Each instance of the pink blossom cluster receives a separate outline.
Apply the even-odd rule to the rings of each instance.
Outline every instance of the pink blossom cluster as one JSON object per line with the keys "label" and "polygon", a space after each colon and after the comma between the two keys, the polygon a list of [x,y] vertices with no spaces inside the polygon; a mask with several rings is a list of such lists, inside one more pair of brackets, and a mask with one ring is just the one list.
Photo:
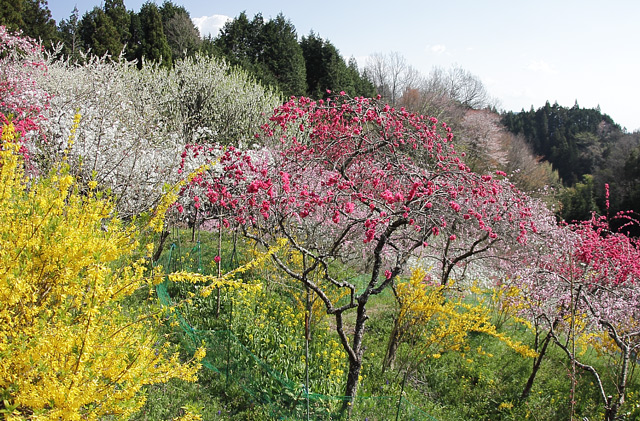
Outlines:
{"label": "pink blossom cluster", "polygon": [[[241,151],[230,147],[220,157],[218,166],[205,174],[194,178],[182,191],[182,208],[193,205],[205,218],[223,215],[236,223],[276,231],[284,222],[313,228],[325,241],[342,239],[344,244],[376,247],[382,239],[391,256],[393,248],[404,247],[410,251],[428,244],[427,239],[445,233],[449,241],[456,241],[463,249],[479,239],[489,242],[499,238],[525,243],[528,235],[536,229],[527,197],[502,177],[506,174],[499,172],[494,176],[481,176],[472,172],[455,151],[451,129],[436,119],[395,109],[376,100],[343,95],[333,99],[314,101],[308,98],[292,98],[274,111],[255,138],[261,146],[258,150]],[[182,157],[202,152],[202,146],[192,146]],[[201,192],[198,201],[194,200],[195,191]]]}
{"label": "pink blossom cluster", "polygon": [[43,117],[42,113],[49,105],[49,97],[48,93],[39,88],[33,77],[34,73],[46,72],[46,66],[42,52],[42,46],[32,39],[21,35],[20,32],[12,33],[4,26],[0,26],[0,110],[4,115],[12,114],[14,118],[22,120],[29,119],[36,122]]}
{"label": "pink blossom cluster", "polygon": [[21,152],[24,157],[28,159],[33,146],[26,143],[29,137],[35,133],[40,134],[40,122],[44,119],[43,111],[49,107],[49,94],[38,86],[34,78],[34,73],[46,73],[46,67],[42,52],[42,46],[32,39],[21,35],[20,31],[12,33],[4,26],[0,26],[0,124],[7,124],[10,120],[19,134],[19,138],[22,143]]}

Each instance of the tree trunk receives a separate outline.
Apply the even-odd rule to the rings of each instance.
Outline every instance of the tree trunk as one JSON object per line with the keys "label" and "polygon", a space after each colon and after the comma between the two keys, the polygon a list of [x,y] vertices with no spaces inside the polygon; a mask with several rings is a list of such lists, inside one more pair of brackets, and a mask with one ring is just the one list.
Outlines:
{"label": "tree trunk", "polygon": [[394,326],[390,336],[385,357],[383,361],[382,371],[383,373],[388,369],[394,369],[395,361],[400,342],[400,329],[398,325],[398,320],[396,319],[394,323]]}
{"label": "tree trunk", "polygon": [[543,342],[543,344],[538,356],[534,360],[533,368],[523,391],[521,395],[520,400],[522,401],[526,400],[530,393],[536,376],[539,369],[542,361],[547,350],[548,345],[551,340],[551,335],[547,335]]}
{"label": "tree trunk", "polygon": [[164,246],[165,241],[169,235],[171,233],[167,230],[165,230],[161,232],[160,236],[159,243],[154,252],[154,254],[152,258],[153,262],[157,262],[159,259],[162,253]]}
{"label": "tree trunk", "polygon": [[359,379],[362,366],[363,355],[364,351],[362,347],[362,340],[364,335],[365,323],[368,318],[366,314],[366,304],[367,298],[361,301],[360,300],[357,310],[355,329],[354,329],[352,345],[351,345],[353,352],[349,354],[349,369],[345,393],[347,398],[344,402],[342,409],[342,413],[347,413],[350,418],[355,401],[359,384]]}
{"label": "tree trunk", "polygon": [[613,401],[613,397],[608,395],[607,400],[607,406],[605,414],[605,421],[615,421],[616,419],[617,413],[622,404],[624,400],[623,398],[621,403],[619,399],[618,401],[614,403]]}

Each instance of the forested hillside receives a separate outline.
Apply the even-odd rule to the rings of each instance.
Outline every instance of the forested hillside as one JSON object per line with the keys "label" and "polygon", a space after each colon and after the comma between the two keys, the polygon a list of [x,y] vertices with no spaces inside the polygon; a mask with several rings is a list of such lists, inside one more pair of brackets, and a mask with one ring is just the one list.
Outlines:
{"label": "forested hillside", "polygon": [[596,109],[588,109],[580,108],[577,103],[570,108],[560,106],[556,103],[552,105],[548,103],[536,110],[503,113],[502,122],[511,133],[523,135],[534,152],[543,159],[549,162],[558,173],[565,188],[561,196],[563,217],[569,220],[586,218],[592,210],[606,211],[605,184],[610,186],[610,212],[640,208],[639,196],[638,159],[640,140],[640,133],[627,133],[607,115]]}

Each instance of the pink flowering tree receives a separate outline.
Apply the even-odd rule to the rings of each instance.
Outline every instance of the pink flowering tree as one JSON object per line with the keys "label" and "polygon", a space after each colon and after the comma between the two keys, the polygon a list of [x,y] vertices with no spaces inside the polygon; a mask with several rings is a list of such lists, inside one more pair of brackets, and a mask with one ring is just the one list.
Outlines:
{"label": "pink flowering tree", "polygon": [[[550,342],[554,343],[565,352],[573,367],[586,371],[592,375],[606,415],[605,419],[614,420],[624,402],[634,356],[640,346],[640,291],[637,284],[640,279],[640,246],[638,239],[630,237],[620,230],[613,230],[607,218],[594,215],[590,220],[568,225],[553,226],[549,224],[544,236],[532,237],[531,245],[536,245],[536,253],[528,253],[528,257],[520,255],[520,269],[514,272],[513,282],[508,287],[517,286],[521,294],[512,297],[512,305],[536,325],[536,339],[544,337],[540,343],[539,357],[535,360],[533,370],[521,397],[526,398],[531,389],[537,370]],[[577,347],[587,345],[610,357],[613,383],[608,385],[595,367],[583,362]],[[628,213],[620,213],[613,218],[624,229],[636,223]]]}
{"label": "pink flowering tree", "polygon": [[50,95],[36,82],[38,76],[46,73],[47,69],[42,52],[42,46],[32,39],[24,36],[19,32],[9,32],[5,26],[0,26],[0,124],[7,124],[11,119],[14,126],[19,133],[22,144],[21,152],[26,159],[33,155],[34,139],[40,136],[39,124],[44,120],[43,113],[49,106]]}
{"label": "pink flowering tree", "polygon": [[[605,420],[615,420],[625,400],[629,378],[640,344],[640,289],[638,288],[640,279],[640,242],[621,231],[612,231],[608,218],[593,216],[591,220],[576,224],[570,228],[578,235],[578,242],[575,246],[570,277],[563,276],[562,280],[569,283],[574,291],[573,309],[574,319],[578,317],[583,320],[591,345],[600,349],[603,354],[612,356],[613,383],[610,388],[605,387],[602,376],[596,368],[581,361],[578,355],[567,339],[563,341],[551,325],[551,331],[554,341],[577,367],[591,374],[605,410]],[[621,228],[638,223],[630,217],[630,213],[620,213],[614,218],[627,221]]]}
{"label": "pink flowering tree", "polygon": [[[183,190],[183,197],[192,197],[191,187],[205,193],[191,200],[204,210],[227,211],[230,224],[237,224],[247,236],[266,248],[283,236],[302,258],[302,264],[292,265],[286,258],[273,256],[281,270],[318,296],[324,304],[327,313],[334,317],[336,330],[349,360],[345,394],[353,399],[356,395],[363,358],[363,345],[369,300],[391,286],[404,272],[409,261],[434,242],[446,237],[446,246],[453,256],[454,244],[482,248],[506,234],[523,243],[531,227],[526,221],[529,211],[523,198],[509,185],[491,176],[480,176],[470,171],[455,151],[450,128],[434,119],[392,108],[373,99],[349,98],[342,93],[336,100],[315,101],[305,98],[294,98],[277,108],[256,139],[262,145],[260,149],[244,152],[228,148],[217,164]],[[355,268],[368,278],[363,286],[358,286],[344,271],[345,267]],[[492,217],[512,222],[506,233],[496,229]],[[347,313],[355,313],[353,326],[344,326]],[[343,291],[341,300],[335,301],[329,290]]]}
{"label": "pink flowering tree", "polygon": [[547,354],[548,346],[553,342],[549,327],[559,325],[570,312],[572,300],[570,288],[566,288],[564,283],[559,281],[559,277],[571,275],[571,247],[578,242],[576,234],[565,226],[559,226],[553,213],[542,201],[532,201],[531,213],[535,220],[536,232],[529,235],[526,247],[514,247],[501,249],[502,257],[497,261],[504,275],[498,278],[497,288],[501,289],[501,311],[507,314],[514,314],[529,322],[534,334],[533,348],[538,354],[533,360],[532,370],[521,395],[521,401],[528,397],[542,362]]}
{"label": "pink flowering tree", "polygon": [[[541,205],[522,193],[504,178],[504,173],[498,171],[496,180],[487,174],[479,178],[492,184],[490,197],[474,199],[472,190],[470,196],[463,192],[457,196],[456,201],[450,201],[450,211],[442,214],[438,234],[425,243],[417,255],[411,260],[410,265],[428,268],[428,274],[423,282],[439,285],[443,294],[449,297],[453,295],[467,293],[471,286],[478,283],[484,286],[493,285],[494,280],[508,276],[512,266],[505,264],[505,258],[514,248],[518,249],[526,247],[526,238],[539,232],[531,209]],[[401,317],[395,317],[382,369],[393,368],[397,352],[404,332]],[[458,203],[465,203],[465,209],[460,208]]]}

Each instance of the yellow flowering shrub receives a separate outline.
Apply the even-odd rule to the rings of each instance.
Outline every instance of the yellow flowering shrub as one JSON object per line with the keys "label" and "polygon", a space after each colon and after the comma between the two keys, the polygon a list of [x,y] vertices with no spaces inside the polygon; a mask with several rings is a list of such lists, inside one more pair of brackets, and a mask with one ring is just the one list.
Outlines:
{"label": "yellow flowering shrub", "polygon": [[126,419],[144,403],[144,396],[140,392],[145,385],[164,382],[172,378],[194,379],[204,352],[200,349],[191,361],[184,363],[167,347],[159,345],[153,328],[156,312],[125,305],[125,301],[135,291],[159,281],[160,277],[148,272],[146,256],[137,257],[139,250],[150,250],[138,245],[139,231],[115,217],[112,200],[94,191],[95,185],[80,186],[70,174],[65,162],[49,175],[36,180],[25,177],[15,131],[10,124],[2,128],[0,155],[0,411],[5,419],[70,420],[94,420],[107,416]]}
{"label": "yellow flowering shrub", "polygon": [[[500,340],[520,354],[525,357],[532,357],[537,354],[524,344],[512,340],[507,336],[497,331],[496,327],[492,323],[489,309],[483,306],[465,303],[460,298],[447,298],[444,293],[444,287],[426,284],[424,280],[427,272],[419,268],[413,270],[410,281],[397,285],[397,296],[400,308],[395,325],[396,340],[405,341],[410,339],[419,344],[411,350],[413,354],[418,353],[423,357],[439,358],[444,351],[456,351],[463,352],[467,349],[466,338],[470,332],[484,333]],[[481,348],[479,352],[483,354]]]}

